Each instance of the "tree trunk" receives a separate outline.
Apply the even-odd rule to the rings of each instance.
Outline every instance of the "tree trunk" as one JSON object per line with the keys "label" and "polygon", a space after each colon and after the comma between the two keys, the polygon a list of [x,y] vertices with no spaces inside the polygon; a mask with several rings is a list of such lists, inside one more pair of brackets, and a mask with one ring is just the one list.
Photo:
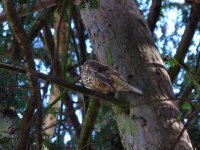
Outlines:
{"label": "tree trunk", "polygon": [[[54,136],[55,132],[56,125],[57,121],[57,116],[56,118],[55,114],[50,113],[48,114],[47,115],[45,119],[45,127],[49,129],[44,130],[46,131],[45,132],[48,136],[52,138]],[[48,104],[50,105],[53,101],[54,103],[54,100],[60,96],[60,89],[57,85],[53,84],[52,85],[49,101]],[[59,102],[58,102],[53,106],[51,107],[56,111],[60,110],[59,109]]]}
{"label": "tree trunk", "polygon": [[[64,52],[67,41],[67,34],[68,36],[67,29],[67,22],[63,20],[61,20],[60,29],[60,31],[58,31],[58,28],[60,20],[60,15],[56,10],[54,13],[54,17],[55,23],[54,21],[54,26],[56,30],[55,40],[53,41],[46,41],[46,43],[49,42],[53,42],[48,44],[50,45],[46,46],[48,47],[52,63],[53,71],[53,75],[57,76],[62,78],[63,68],[64,67],[60,64],[64,64],[63,60],[64,60],[65,53]],[[54,125],[57,123],[57,116],[56,116],[52,114],[48,114],[45,119],[45,127],[53,126],[52,127],[48,129],[45,131],[47,135],[48,135],[51,137],[54,135],[56,126]],[[50,94],[50,98],[48,104],[51,104],[56,98],[60,96],[61,92],[61,90],[59,86],[55,84],[52,84],[51,92]],[[58,110],[60,107],[60,102],[58,102],[51,108],[55,108],[53,109]],[[58,39],[57,37],[58,35],[59,37]],[[47,38],[46,40],[48,40]],[[51,40],[53,40],[52,38]],[[57,43],[59,42],[59,44]],[[59,32],[61,33],[58,33]],[[59,38],[59,41],[58,40]],[[59,54],[56,54],[57,53]]]}
{"label": "tree trunk", "polygon": [[132,149],[136,150],[147,149],[151,150],[162,149],[171,149],[173,148],[179,150],[187,149],[192,149],[192,147],[187,131],[184,131],[179,141],[176,143],[177,138],[183,129],[183,124],[176,119],[179,112],[176,104],[173,100],[174,95],[169,77],[166,71],[161,58],[154,44],[151,33],[144,19],[133,0],[100,0],[100,2],[95,1],[98,8],[91,8],[88,3],[85,8],[81,10],[81,14],[84,24],[87,29],[92,43],[99,60],[102,63],[108,64],[122,73],[129,83],[139,88],[144,91],[145,96],[139,96],[132,93],[125,92],[120,94],[120,98],[130,101],[130,114],[128,114],[118,108],[114,108],[116,115],[116,119],[122,142],[125,149]]}

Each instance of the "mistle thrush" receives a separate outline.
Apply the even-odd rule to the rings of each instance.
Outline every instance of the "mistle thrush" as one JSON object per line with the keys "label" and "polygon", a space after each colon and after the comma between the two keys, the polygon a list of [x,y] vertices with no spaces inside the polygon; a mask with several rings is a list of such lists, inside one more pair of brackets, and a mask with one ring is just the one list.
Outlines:
{"label": "mistle thrush", "polygon": [[81,79],[83,83],[86,88],[91,89],[107,94],[112,92],[121,91],[131,91],[135,93],[142,94],[144,93],[140,90],[141,89],[136,88],[131,85],[127,83],[126,79],[118,72],[110,67],[105,65],[103,65],[94,60],[89,60],[88,62],[87,60],[81,68]]}

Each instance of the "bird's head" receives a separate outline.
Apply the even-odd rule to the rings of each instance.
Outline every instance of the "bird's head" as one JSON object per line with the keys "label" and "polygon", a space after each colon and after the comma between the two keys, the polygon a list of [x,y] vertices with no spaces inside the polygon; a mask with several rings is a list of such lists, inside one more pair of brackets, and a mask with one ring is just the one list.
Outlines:
{"label": "bird's head", "polygon": [[95,66],[99,63],[97,61],[93,60],[88,60],[90,61],[86,61],[81,67],[81,72],[85,71],[94,70]]}
{"label": "bird's head", "polygon": [[85,72],[89,70],[89,68],[91,65],[89,61],[86,61],[81,67],[80,65],[81,69],[81,74],[83,74]]}

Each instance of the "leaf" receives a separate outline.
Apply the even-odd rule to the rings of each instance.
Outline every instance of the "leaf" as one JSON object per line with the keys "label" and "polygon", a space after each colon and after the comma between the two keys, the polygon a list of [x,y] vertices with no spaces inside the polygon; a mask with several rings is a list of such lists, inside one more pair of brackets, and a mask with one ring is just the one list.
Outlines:
{"label": "leaf", "polygon": [[191,105],[189,104],[191,103],[186,102],[185,101],[181,107],[182,110],[184,111],[188,111],[192,109]]}
{"label": "leaf", "polygon": [[171,59],[166,61],[167,62],[165,63],[171,67],[173,67],[177,65],[177,63],[176,59],[172,58]]}
{"label": "leaf", "polygon": [[[91,10],[94,9],[92,10],[97,9],[100,7],[100,4],[98,0],[89,0],[87,3],[89,4],[89,7]],[[85,6],[85,3],[80,3],[79,5],[78,3],[79,9],[87,8]]]}

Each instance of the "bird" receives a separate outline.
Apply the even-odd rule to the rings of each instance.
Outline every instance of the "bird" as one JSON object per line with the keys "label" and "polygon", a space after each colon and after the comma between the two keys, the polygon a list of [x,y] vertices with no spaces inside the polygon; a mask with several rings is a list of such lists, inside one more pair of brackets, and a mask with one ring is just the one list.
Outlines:
{"label": "bird", "polygon": [[81,67],[81,74],[80,72],[82,82],[85,87],[89,89],[90,89],[107,94],[115,92],[126,91],[131,91],[138,94],[143,95],[143,92],[139,89],[129,84],[123,76],[123,75],[118,72],[118,71],[114,69],[109,66],[101,64],[95,60],[87,60]]}

